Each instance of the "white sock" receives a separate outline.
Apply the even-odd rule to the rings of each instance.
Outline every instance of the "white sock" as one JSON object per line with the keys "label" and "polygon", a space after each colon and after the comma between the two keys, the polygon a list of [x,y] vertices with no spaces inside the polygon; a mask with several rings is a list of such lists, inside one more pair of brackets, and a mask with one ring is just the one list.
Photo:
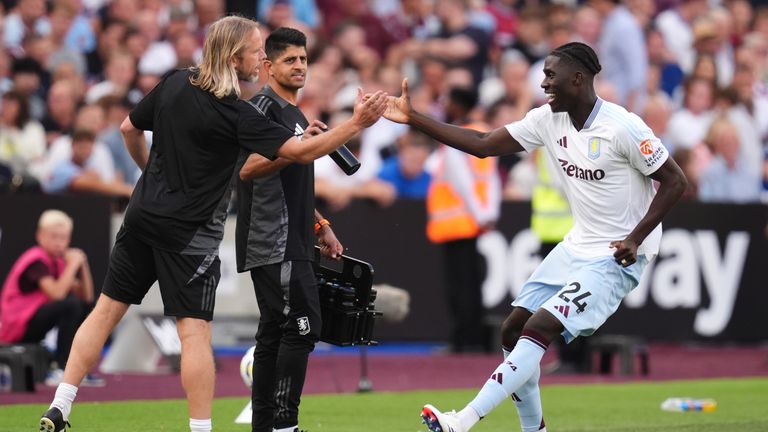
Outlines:
{"label": "white sock", "polygon": [[531,378],[539,366],[540,361],[545,352],[546,345],[539,341],[524,335],[519,340],[514,349],[503,363],[499,365],[473,401],[468,403],[480,417],[484,417]]}
{"label": "white sock", "polygon": [[190,418],[189,422],[190,432],[212,432],[212,423],[211,419],[194,419]]}
{"label": "white sock", "polygon": [[540,368],[538,365],[532,377],[511,395],[517,409],[521,425],[522,432],[534,432],[539,431],[543,420],[543,413],[539,388]]}
{"label": "white sock", "polygon": [[298,429],[297,425],[289,427],[278,429],[273,429],[273,432],[293,432]]}
{"label": "white sock", "polygon": [[68,420],[71,411],[72,405],[78,391],[78,387],[65,383],[60,383],[57,387],[53,400],[49,408],[57,407],[61,411],[64,420]]}
{"label": "white sock", "polygon": [[456,414],[457,417],[464,430],[468,430],[478,422],[481,418],[475,410],[475,409],[468,405]]}
{"label": "white sock", "polygon": [[[543,418],[543,410],[541,404],[539,385],[540,373],[540,365],[529,380],[520,387],[512,396],[514,402],[517,410],[521,425],[522,432],[529,432],[542,431],[546,432],[546,428],[540,429]],[[511,352],[504,347],[502,349],[505,360]]]}

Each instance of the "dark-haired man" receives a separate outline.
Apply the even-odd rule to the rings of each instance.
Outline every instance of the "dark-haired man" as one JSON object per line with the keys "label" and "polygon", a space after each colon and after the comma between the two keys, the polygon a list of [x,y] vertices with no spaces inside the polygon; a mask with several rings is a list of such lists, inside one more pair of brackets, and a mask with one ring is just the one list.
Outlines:
{"label": "dark-haired man", "polygon": [[[240,172],[236,237],[238,272],[250,271],[261,315],[254,354],[252,394],[252,428],[253,432],[292,431],[297,429],[299,404],[304,382],[309,354],[319,339],[321,327],[320,303],[313,267],[315,236],[323,254],[330,258],[339,259],[343,249],[326,220],[314,208],[314,170],[312,164],[294,164],[282,157],[272,162],[258,154],[242,154],[248,157]],[[250,102],[275,122],[294,132],[299,139],[321,133],[327,126],[316,120],[310,124],[296,105],[299,90],[305,85],[307,66],[306,37],[302,32],[289,28],[278,28],[265,41],[267,84]]]}
{"label": "dark-haired man", "polygon": [[[683,193],[687,182],[681,170],[659,140],[640,118],[621,107],[598,98],[594,89],[594,77],[602,68],[590,46],[580,43],[568,43],[552,51],[545,61],[542,85],[549,103],[529,112],[524,119],[485,134],[441,123],[412,110],[405,80],[400,98],[391,98],[386,117],[422,130],[441,142],[480,157],[532,150],[543,146],[561,181],[573,213],[574,225],[563,241],[548,255],[527,282],[513,304],[514,308],[502,327],[502,343],[507,355],[475,398],[460,412],[443,413],[427,403],[422,410],[423,420],[432,431],[465,432],[506,398],[512,397],[516,404],[524,432],[545,430],[538,385],[539,363],[550,342],[562,335],[567,343],[579,336],[590,336],[617,309],[621,301],[638,283],[645,268],[658,252],[661,234],[661,221]],[[656,192],[651,178],[661,184]]]}

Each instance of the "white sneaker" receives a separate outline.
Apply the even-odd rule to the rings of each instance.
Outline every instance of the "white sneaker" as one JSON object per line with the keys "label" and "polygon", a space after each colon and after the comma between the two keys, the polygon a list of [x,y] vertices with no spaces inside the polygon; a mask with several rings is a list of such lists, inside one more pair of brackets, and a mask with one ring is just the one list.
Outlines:
{"label": "white sneaker", "polygon": [[44,382],[46,386],[50,386],[55,387],[61,383],[63,379],[64,371],[61,369],[51,369],[48,373],[46,377]]}
{"label": "white sneaker", "polygon": [[426,424],[430,431],[435,432],[465,432],[460,423],[455,411],[452,411],[443,413],[430,404],[426,404],[423,408],[421,414],[422,422]]}

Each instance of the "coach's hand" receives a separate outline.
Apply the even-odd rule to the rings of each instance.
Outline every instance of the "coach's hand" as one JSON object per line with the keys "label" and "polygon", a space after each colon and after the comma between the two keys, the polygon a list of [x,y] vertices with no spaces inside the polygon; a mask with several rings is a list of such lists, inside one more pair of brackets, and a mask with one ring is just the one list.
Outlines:
{"label": "coach's hand", "polygon": [[321,255],[334,260],[340,260],[344,250],[342,245],[337,238],[330,225],[323,225],[318,233],[318,244],[320,248]]}
{"label": "coach's hand", "polygon": [[304,136],[309,137],[315,136],[320,134],[328,130],[328,126],[320,120],[315,119],[311,123],[304,131]]}
{"label": "coach's hand", "polygon": [[369,127],[379,119],[387,108],[387,93],[382,91],[378,91],[368,97],[363,97],[362,89],[358,87],[358,91],[355,103],[353,116],[352,119],[354,123],[360,127],[365,128]]}

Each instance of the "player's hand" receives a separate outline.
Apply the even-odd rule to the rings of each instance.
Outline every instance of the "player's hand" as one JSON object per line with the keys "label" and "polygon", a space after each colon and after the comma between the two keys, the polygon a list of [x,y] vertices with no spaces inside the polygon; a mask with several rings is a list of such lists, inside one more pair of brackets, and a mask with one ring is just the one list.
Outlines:
{"label": "player's hand", "polygon": [[402,82],[402,91],[400,97],[388,97],[387,109],[384,114],[384,117],[391,121],[406,124],[409,122],[412,109],[408,90],[407,77]]}
{"label": "player's hand", "polygon": [[633,240],[629,238],[627,238],[621,241],[612,241],[609,247],[617,249],[616,250],[613,255],[616,262],[625,267],[627,267],[633,264],[637,261],[637,250],[639,245]]}
{"label": "player's hand", "polygon": [[334,260],[340,260],[344,250],[342,245],[329,225],[322,226],[318,235],[318,244],[320,248],[321,255]]}
{"label": "player's hand", "polygon": [[387,108],[387,93],[382,91],[378,91],[367,97],[363,97],[362,89],[358,87],[358,91],[355,103],[352,121],[356,124],[364,128],[369,127],[379,119]]}
{"label": "player's hand", "polygon": [[328,130],[328,126],[321,121],[316,119],[312,121],[312,123],[305,129],[304,134],[305,137],[312,137],[320,134]]}

